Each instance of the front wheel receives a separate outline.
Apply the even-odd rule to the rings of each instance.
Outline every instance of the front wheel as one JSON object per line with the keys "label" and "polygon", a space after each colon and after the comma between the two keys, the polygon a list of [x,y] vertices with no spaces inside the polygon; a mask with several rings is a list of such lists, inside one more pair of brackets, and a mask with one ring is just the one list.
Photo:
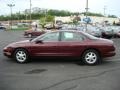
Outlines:
{"label": "front wheel", "polygon": [[82,60],[85,64],[90,65],[94,65],[99,64],[101,60],[100,55],[96,50],[88,50],[84,52],[82,58]]}
{"label": "front wheel", "polygon": [[19,63],[24,63],[28,62],[28,54],[26,50],[22,49],[17,49],[14,54],[14,59]]}
{"label": "front wheel", "polygon": [[28,34],[28,38],[32,38],[32,34]]}

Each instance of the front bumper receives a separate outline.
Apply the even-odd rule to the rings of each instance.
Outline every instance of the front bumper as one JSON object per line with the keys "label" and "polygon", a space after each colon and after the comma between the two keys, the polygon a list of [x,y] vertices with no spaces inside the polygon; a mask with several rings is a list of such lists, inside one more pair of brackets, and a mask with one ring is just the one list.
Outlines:
{"label": "front bumper", "polygon": [[4,56],[11,57],[12,57],[13,48],[4,48],[3,51]]}
{"label": "front bumper", "polygon": [[2,53],[4,54],[4,56],[11,58],[12,58],[12,57],[11,53],[7,52]]}

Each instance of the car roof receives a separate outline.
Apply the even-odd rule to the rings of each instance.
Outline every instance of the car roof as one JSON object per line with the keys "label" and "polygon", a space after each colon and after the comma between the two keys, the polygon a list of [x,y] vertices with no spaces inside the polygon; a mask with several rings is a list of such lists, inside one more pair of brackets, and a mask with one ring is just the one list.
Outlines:
{"label": "car roof", "polygon": [[58,30],[54,31],[51,32],[81,32],[83,31],[71,30]]}

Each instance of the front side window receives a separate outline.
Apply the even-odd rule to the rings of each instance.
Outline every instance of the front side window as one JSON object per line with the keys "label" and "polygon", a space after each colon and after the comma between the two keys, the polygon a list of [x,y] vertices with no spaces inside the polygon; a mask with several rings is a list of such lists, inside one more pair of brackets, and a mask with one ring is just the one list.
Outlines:
{"label": "front side window", "polygon": [[40,40],[45,41],[45,42],[48,41],[58,41],[59,39],[59,32],[52,32],[54,33],[49,33],[40,38]]}
{"label": "front side window", "polygon": [[68,32],[62,32],[62,39],[60,40],[65,41],[83,41],[84,39],[83,35],[79,34],[81,33]]}

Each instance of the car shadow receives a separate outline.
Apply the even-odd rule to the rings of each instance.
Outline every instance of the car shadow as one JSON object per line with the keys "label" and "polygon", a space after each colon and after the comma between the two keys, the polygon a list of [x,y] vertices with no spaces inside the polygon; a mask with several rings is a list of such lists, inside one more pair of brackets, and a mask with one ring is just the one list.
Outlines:
{"label": "car shadow", "polygon": [[41,57],[37,58],[33,58],[31,59],[31,63],[75,63],[80,61],[80,59],[79,58],[75,58],[61,57]]}
{"label": "car shadow", "polygon": [[[81,66],[86,66],[83,62],[82,63],[80,58],[76,58],[62,57],[40,57],[38,58],[32,58],[29,63],[24,63],[27,64],[75,64]],[[103,60],[101,64],[98,65],[102,66],[114,64],[114,61]],[[15,65],[16,61],[14,60],[9,58],[4,60],[7,62],[12,63],[14,63]]]}

